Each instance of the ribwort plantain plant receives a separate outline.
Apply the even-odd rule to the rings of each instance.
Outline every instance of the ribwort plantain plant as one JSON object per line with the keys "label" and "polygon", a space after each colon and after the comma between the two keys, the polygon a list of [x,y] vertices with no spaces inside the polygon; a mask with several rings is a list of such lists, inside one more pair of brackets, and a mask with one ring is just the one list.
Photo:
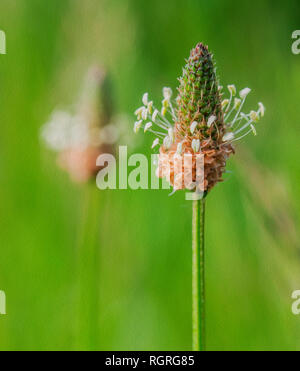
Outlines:
{"label": "ribwort plantain plant", "polygon": [[[166,178],[173,188],[174,192],[185,189],[194,193],[193,202],[192,233],[193,241],[192,245],[193,273],[192,309],[193,317],[193,347],[195,351],[206,350],[205,307],[205,247],[204,243],[205,211],[205,202],[208,195],[217,184],[223,181],[223,175],[226,170],[226,163],[229,157],[235,153],[234,143],[252,132],[256,136],[256,124],[265,113],[265,109],[262,103],[258,103],[258,109],[247,114],[242,111],[247,97],[251,91],[249,88],[242,89],[238,96],[235,85],[228,85],[229,98],[223,98],[223,88],[219,83],[216,73],[216,66],[208,47],[200,43],[191,51],[179,81],[178,94],[176,99],[172,101],[173,91],[169,88],[164,88],[162,106],[160,110],[155,107],[153,101],[149,100],[149,93],[144,94],[142,100],[143,106],[136,110],[137,120],[134,125],[134,133],[141,131],[153,133],[156,137],[151,148],[159,147],[157,177]],[[197,165],[199,156],[202,158],[201,172]],[[191,161],[184,161],[187,155]]]}

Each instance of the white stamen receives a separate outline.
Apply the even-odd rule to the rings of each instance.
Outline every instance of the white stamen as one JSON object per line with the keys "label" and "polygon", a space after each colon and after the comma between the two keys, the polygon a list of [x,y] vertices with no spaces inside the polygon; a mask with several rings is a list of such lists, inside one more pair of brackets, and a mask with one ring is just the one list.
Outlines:
{"label": "white stamen", "polygon": [[255,126],[251,124],[250,126],[251,126],[252,131],[255,136],[257,136],[257,132],[255,127],[253,127]]}
{"label": "white stamen", "polygon": [[139,121],[134,124],[134,132],[137,133],[138,133],[138,132],[140,129],[142,125],[142,120]]}
{"label": "white stamen", "polygon": [[171,98],[173,94],[172,89],[167,87],[164,87],[163,89],[163,93],[164,99],[168,100],[168,102]]}
{"label": "white stamen", "polygon": [[142,112],[144,111],[145,107],[143,106],[139,108],[135,111],[135,114],[139,120],[140,120],[142,116]]}
{"label": "white stamen", "polygon": [[151,116],[153,112],[153,101],[152,101],[148,103],[148,112]]}
{"label": "white stamen", "polygon": [[235,137],[234,133],[230,132],[229,132],[224,135],[222,140],[224,141],[222,142],[225,142],[233,140]]}
{"label": "white stamen", "polygon": [[152,123],[150,122],[146,124],[144,130],[144,132],[146,132],[152,127]]}
{"label": "white stamen", "polygon": [[241,99],[237,98],[235,98],[234,103],[234,109],[237,110],[238,110],[241,105]]}
{"label": "white stamen", "polygon": [[250,117],[253,122],[258,122],[259,120],[259,114],[258,116],[257,112],[253,111],[250,112]]}
{"label": "white stamen", "polygon": [[153,142],[153,143],[151,148],[154,149],[158,144],[159,146],[159,140],[157,137]]}
{"label": "white stamen", "polygon": [[147,120],[148,116],[148,109],[144,108],[143,112],[142,113],[142,118],[143,120]]}
{"label": "white stamen", "polygon": [[259,110],[261,117],[264,117],[265,113],[265,108],[263,104],[264,103],[259,102],[258,104],[259,106]]}
{"label": "white stamen", "polygon": [[229,103],[229,99],[225,99],[223,100],[221,106],[222,104],[222,109],[224,109]]}
{"label": "white stamen", "polygon": [[216,121],[217,117],[213,115],[209,117],[207,124],[208,127],[210,128],[215,121]]}
{"label": "white stamen", "polygon": [[239,117],[240,114],[246,100],[247,95],[251,92],[251,89],[247,88],[244,89],[240,91],[240,96],[242,99],[242,101],[239,108],[238,109],[235,117],[233,121],[232,122],[231,126],[234,126]]}
{"label": "white stamen", "polygon": [[240,94],[240,98],[243,99],[245,99],[251,91],[252,90],[248,88],[244,88],[246,89],[241,90],[239,94]]}
{"label": "white stamen", "polygon": [[150,94],[146,93],[143,95],[142,102],[146,107],[148,105],[148,101],[149,95]]}
{"label": "white stamen", "polygon": [[195,153],[199,152],[200,148],[200,140],[198,139],[193,139],[192,144],[192,148]]}
{"label": "white stamen", "polygon": [[152,116],[152,121],[155,122],[157,117],[159,113],[159,112],[156,108]]}
{"label": "white stamen", "polygon": [[194,134],[195,130],[198,125],[198,123],[199,122],[196,121],[192,122],[192,123],[190,127],[190,130],[192,134]]}
{"label": "white stamen", "polygon": [[232,95],[233,96],[237,95],[236,94],[236,89],[235,85],[228,85],[228,89],[229,91]]}

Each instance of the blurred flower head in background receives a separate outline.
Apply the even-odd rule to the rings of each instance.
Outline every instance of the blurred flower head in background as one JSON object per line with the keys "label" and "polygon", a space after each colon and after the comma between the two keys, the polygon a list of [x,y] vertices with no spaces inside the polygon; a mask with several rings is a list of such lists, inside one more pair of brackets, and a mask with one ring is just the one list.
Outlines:
{"label": "blurred flower head in background", "polygon": [[75,113],[71,113],[63,110],[55,110],[52,114],[49,121],[41,128],[41,135],[43,140],[47,147],[58,153],[58,165],[69,173],[72,180],[78,182],[86,182],[93,178],[99,170],[96,165],[97,157],[103,153],[114,153],[117,144],[127,132],[128,122],[126,115],[115,115],[112,95],[111,90],[111,83],[107,73],[103,68],[97,67],[91,67],[87,74],[79,100],[75,108]]}

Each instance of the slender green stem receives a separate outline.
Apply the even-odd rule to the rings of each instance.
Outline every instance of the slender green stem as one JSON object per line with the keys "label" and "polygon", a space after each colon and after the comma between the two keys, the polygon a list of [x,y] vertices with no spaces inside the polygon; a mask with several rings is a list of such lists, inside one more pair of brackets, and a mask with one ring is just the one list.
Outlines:
{"label": "slender green stem", "polygon": [[205,197],[201,200],[193,201],[193,268],[192,272],[193,282],[193,290],[192,294],[193,306],[193,351],[206,351],[205,336],[205,246],[204,241],[205,219]]}

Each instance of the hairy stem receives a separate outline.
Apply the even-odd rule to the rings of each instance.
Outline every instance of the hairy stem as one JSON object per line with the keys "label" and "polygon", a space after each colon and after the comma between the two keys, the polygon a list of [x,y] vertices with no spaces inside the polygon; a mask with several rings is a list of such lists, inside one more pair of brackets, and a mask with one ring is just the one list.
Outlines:
{"label": "hairy stem", "polygon": [[205,197],[201,200],[193,201],[193,271],[192,269],[193,285],[192,297],[193,303],[193,351],[205,351],[206,347],[205,340],[205,248],[204,241],[205,219]]}

